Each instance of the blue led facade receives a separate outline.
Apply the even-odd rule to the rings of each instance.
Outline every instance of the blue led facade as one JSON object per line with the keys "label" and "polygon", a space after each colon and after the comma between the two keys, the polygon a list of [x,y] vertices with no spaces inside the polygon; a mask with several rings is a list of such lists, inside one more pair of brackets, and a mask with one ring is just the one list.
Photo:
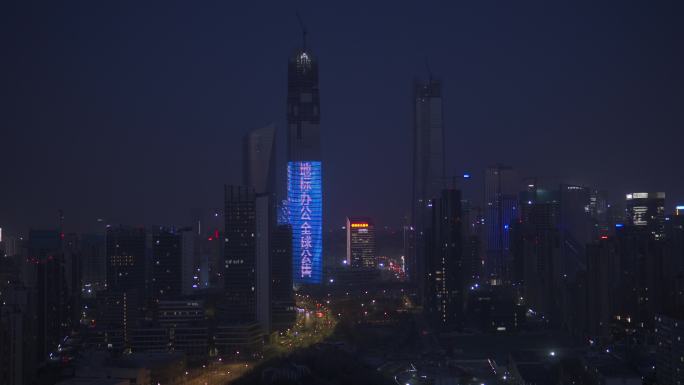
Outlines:
{"label": "blue led facade", "polygon": [[315,161],[288,162],[287,186],[289,213],[289,222],[292,226],[293,240],[292,248],[293,254],[293,284],[320,284],[322,277],[322,187],[321,162]]}

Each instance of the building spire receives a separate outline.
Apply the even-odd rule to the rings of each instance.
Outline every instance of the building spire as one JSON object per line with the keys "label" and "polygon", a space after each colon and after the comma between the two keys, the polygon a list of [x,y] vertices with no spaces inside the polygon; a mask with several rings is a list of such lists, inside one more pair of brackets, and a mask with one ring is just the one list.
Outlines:
{"label": "building spire", "polygon": [[425,56],[425,64],[428,74],[428,84],[430,84],[431,83],[433,78],[431,69],[429,64],[429,60],[427,56]]}
{"label": "building spire", "polygon": [[302,50],[305,51],[306,51],[306,44],[307,30],[305,25],[298,11],[297,10],[296,15],[298,20],[301,28],[302,30],[302,35],[303,41]]}

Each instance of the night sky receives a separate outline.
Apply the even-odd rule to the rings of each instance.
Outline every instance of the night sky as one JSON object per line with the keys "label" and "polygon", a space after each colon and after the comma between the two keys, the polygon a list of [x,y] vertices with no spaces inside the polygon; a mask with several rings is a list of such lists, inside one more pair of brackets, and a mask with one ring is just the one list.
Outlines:
{"label": "night sky", "polygon": [[372,216],[379,225],[398,225],[410,204],[412,79],[427,77],[426,56],[435,78],[443,79],[448,173],[473,172],[473,184],[480,186],[485,167],[498,161],[515,167],[522,175],[550,177],[610,190],[616,198],[629,191],[667,191],[668,210],[684,200],[682,162],[684,130],[684,5],[681,1],[634,2],[560,1],[331,2],[87,1],[50,2],[11,1],[0,4],[0,226],[18,233],[32,227],[55,226],[59,207],[65,211],[67,230],[83,231],[93,228],[98,217],[117,224],[188,224],[191,207],[222,207],[224,183],[240,183],[242,137],[248,130],[274,122],[280,131],[279,158],[284,161],[284,141],[287,61],[302,41],[295,10],[299,10],[309,30],[309,44],[320,65],[321,116],[326,224],[342,225],[346,215]]}

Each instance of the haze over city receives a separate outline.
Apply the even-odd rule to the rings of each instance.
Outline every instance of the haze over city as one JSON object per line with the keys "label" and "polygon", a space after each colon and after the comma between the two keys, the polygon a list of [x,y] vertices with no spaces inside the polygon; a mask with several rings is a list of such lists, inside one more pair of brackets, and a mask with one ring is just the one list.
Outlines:
{"label": "haze over city", "polygon": [[684,188],[680,147],[684,140],[684,2],[503,2],[350,2],[331,4],[309,1],[244,3],[218,2],[67,2],[13,1],[1,7],[0,166],[0,385],[439,385],[680,385],[684,383]]}
{"label": "haze over city", "polygon": [[383,225],[399,226],[409,209],[411,168],[411,83],[414,78],[427,79],[426,59],[434,77],[443,81],[448,175],[471,172],[482,184],[483,168],[498,162],[512,165],[530,176],[553,177],[610,191],[616,197],[630,190],[667,190],[669,208],[684,198],[684,181],[679,176],[678,147],[682,140],[684,89],[684,54],[677,47],[684,34],[679,18],[682,6],[674,1],[646,5],[635,2],[531,2],[517,4],[496,2],[358,3],[277,2],[253,4],[158,2],[108,4],[83,2],[57,3],[10,2],[2,13],[5,79],[2,89],[4,150],[0,154],[8,187],[0,192],[0,215],[23,232],[31,225],[53,225],[56,209],[63,209],[68,222],[80,230],[91,230],[99,216],[115,223],[163,224],[189,220],[190,208],[220,206],[222,184],[240,181],[240,137],[249,130],[273,122],[284,140],[286,76],[286,58],[299,46],[301,38],[296,13],[298,9],[309,29],[309,45],[321,60],[322,146],[326,169],[326,225],[342,225],[350,211],[374,216]]}

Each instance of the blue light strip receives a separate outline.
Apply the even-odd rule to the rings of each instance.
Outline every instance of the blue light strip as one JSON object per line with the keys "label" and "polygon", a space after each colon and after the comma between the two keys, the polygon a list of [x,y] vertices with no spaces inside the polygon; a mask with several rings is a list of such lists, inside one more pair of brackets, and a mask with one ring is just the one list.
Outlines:
{"label": "blue light strip", "polygon": [[293,237],[293,283],[298,284],[320,284],[322,276],[322,191],[321,162],[315,161],[288,162],[288,181],[287,189],[288,193],[289,221],[292,227]]}

